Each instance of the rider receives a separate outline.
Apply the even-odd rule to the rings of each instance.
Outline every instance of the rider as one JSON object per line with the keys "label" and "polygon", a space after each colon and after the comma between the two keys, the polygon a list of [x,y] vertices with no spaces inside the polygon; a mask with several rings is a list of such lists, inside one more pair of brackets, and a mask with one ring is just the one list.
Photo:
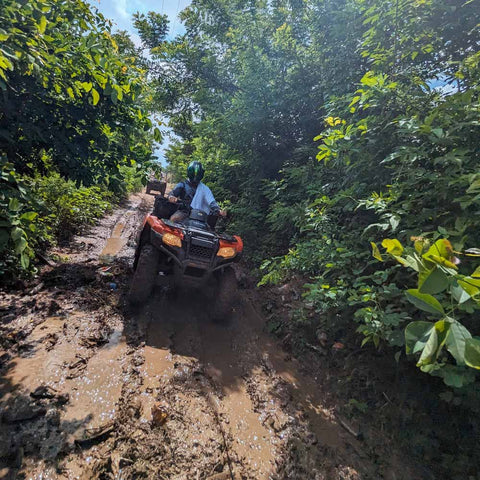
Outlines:
{"label": "rider", "polygon": [[[168,200],[172,203],[176,203],[180,198],[184,203],[192,208],[204,211],[208,214],[216,214],[225,217],[227,213],[219,207],[210,189],[205,184],[201,182],[205,172],[202,164],[197,161],[193,161],[188,165],[187,172],[188,179],[177,184],[173,190],[168,195]],[[188,217],[188,211],[180,207],[169,219],[178,223]]]}

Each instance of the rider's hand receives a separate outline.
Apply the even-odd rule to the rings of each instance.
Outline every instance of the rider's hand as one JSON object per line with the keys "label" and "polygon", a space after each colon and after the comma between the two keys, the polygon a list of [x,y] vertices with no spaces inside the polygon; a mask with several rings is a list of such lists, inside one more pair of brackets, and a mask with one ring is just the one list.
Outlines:
{"label": "rider's hand", "polygon": [[221,210],[220,209],[219,214],[222,217],[226,217],[227,215],[227,214],[226,210]]}
{"label": "rider's hand", "polygon": [[171,203],[177,203],[178,200],[177,197],[171,195],[169,196],[168,197],[168,201]]}

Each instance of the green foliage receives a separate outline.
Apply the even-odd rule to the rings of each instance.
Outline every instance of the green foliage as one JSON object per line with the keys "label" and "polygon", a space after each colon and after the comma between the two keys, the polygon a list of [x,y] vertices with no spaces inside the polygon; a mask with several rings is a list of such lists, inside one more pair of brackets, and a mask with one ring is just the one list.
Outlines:
{"label": "green foliage", "polygon": [[39,201],[42,209],[38,218],[53,239],[61,237],[67,238],[71,235],[80,231],[86,225],[91,224],[105,213],[111,206],[115,196],[104,187],[95,186],[89,187],[77,187],[73,181],[63,179],[57,173],[47,177],[38,177],[32,181],[32,192]]}
{"label": "green foliage", "polygon": [[14,169],[12,164],[8,163],[5,157],[0,156],[1,172],[0,209],[0,271],[3,275],[8,271],[14,271],[20,268],[28,270],[30,266],[30,261],[33,256],[33,250],[28,241],[29,235],[34,234],[37,228],[34,222],[38,214],[29,205],[29,191],[27,186]]}
{"label": "green foliage", "polygon": [[[3,2],[0,14],[0,153],[2,172],[0,187],[0,207],[3,268],[18,273],[18,268],[28,270],[37,245],[50,238],[49,228],[58,233],[63,222],[71,226],[74,213],[79,219],[79,225],[99,216],[94,203],[98,202],[98,212],[105,209],[103,192],[106,188],[120,196],[138,185],[136,174],[150,167],[154,134],[147,110],[149,95],[145,72],[139,66],[133,44],[123,31],[112,36],[109,21],[83,1],[65,2],[54,0],[40,0],[24,1],[8,0]],[[65,197],[65,211],[51,197],[43,204],[54,209],[44,215],[60,215],[57,220],[41,231],[29,212],[39,212],[35,195],[37,187],[44,194],[55,187],[50,183],[61,182],[60,177],[73,180],[62,186],[73,195],[72,204]],[[132,164],[137,172],[131,172]]]}
{"label": "green foliage", "polygon": [[90,225],[112,207],[115,198],[114,194],[103,187],[96,186],[88,187],[77,187],[74,181],[64,179],[57,174],[53,174],[49,176],[44,176],[15,178],[16,184],[11,190],[13,195],[8,202],[8,208],[5,204],[5,197],[2,201],[2,216],[0,222],[0,270],[4,280],[15,276],[35,272],[35,266],[31,261],[35,256],[35,250],[41,250],[58,239],[68,239],[72,234],[80,232],[85,225]]}
{"label": "green foliage", "polygon": [[[384,240],[382,245],[399,263],[378,271],[365,255],[367,245],[380,235],[397,235],[403,241],[421,232],[421,238],[429,238],[437,250],[439,238],[448,238],[456,251],[468,251],[480,241],[478,170],[479,100],[479,56],[471,46],[480,44],[477,20],[480,10],[475,1],[453,6],[447,2],[400,2],[397,11],[373,0],[357,2],[366,28],[359,54],[369,62],[369,67],[358,73],[358,85],[345,96],[331,96],[321,133],[317,136],[319,173],[310,176],[305,188],[309,206],[297,200],[298,188],[293,182],[280,180],[286,197],[293,198],[299,216],[306,212],[308,217],[297,225],[287,255],[263,262],[265,275],[260,284],[284,282],[292,273],[299,272],[312,278],[306,286],[305,301],[320,315],[330,316],[331,311],[353,316],[359,324],[358,331],[365,336],[363,343],[372,342],[379,347],[384,343],[394,347],[404,346],[403,330],[419,315],[414,305],[441,322],[435,330],[429,325],[430,351],[422,360],[422,368],[453,386],[465,385],[474,379],[473,370],[458,364],[448,347],[439,347],[462,334],[462,324],[474,335],[478,336],[475,277],[466,272],[453,275],[454,281],[439,268],[456,271],[444,250],[423,252],[421,259],[432,271],[421,271],[421,287],[404,292],[413,281],[402,265],[414,270],[420,268],[414,255],[406,255],[399,240]],[[466,339],[471,365],[475,365],[476,339]],[[379,261],[385,256],[374,243],[372,255]],[[390,29],[392,17],[398,20],[393,35]],[[467,256],[459,269],[465,269],[472,257]],[[455,303],[455,316],[451,311],[450,301]],[[283,211],[272,198],[272,207]],[[307,189],[317,190],[315,197]]]}
{"label": "green foliage", "polygon": [[122,180],[122,185],[124,188],[126,194],[131,193],[135,193],[141,191],[146,184],[147,178],[147,171],[143,168],[137,168],[142,166],[137,165],[131,166],[131,167],[124,165],[119,167],[119,172],[121,176]]}
{"label": "green foliage", "polygon": [[154,12],[150,12],[146,15],[137,12],[133,15],[134,25],[139,32],[141,38],[144,45],[150,49],[153,49],[160,46],[165,39],[168,29],[168,18],[166,14],[162,15]]}
{"label": "green foliage", "polygon": [[[459,388],[473,382],[475,377],[469,368],[480,369],[479,357],[475,354],[478,342],[457,318],[472,314],[480,309],[480,278],[460,273],[457,265],[459,261],[450,242],[445,239],[440,239],[431,244],[426,238],[416,237],[414,248],[404,249],[398,240],[385,239],[382,243],[388,255],[403,266],[417,272],[417,288],[405,290],[407,300],[420,310],[427,313],[426,318],[436,317],[436,321],[417,320],[408,324],[405,330],[406,354],[418,356],[417,365],[423,371],[442,378],[447,385]],[[466,353],[468,344],[468,364]]]}

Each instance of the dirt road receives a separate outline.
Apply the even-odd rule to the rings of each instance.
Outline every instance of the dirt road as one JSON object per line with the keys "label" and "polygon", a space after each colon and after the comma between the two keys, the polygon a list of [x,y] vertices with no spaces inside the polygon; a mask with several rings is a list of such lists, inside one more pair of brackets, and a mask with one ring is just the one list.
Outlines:
{"label": "dirt road", "polygon": [[135,230],[154,199],[140,193],[66,248],[57,248],[59,263],[44,270],[37,281],[22,292],[1,293],[1,385],[0,478],[73,478],[227,479],[346,479],[407,478],[378,463],[375,455],[338,422],[331,407],[327,409],[321,383],[265,333],[260,298],[255,289],[240,289],[241,298],[227,323],[216,324],[211,321],[201,293],[181,294],[174,299],[158,290],[148,303],[136,311],[128,309],[125,297],[131,275]]}

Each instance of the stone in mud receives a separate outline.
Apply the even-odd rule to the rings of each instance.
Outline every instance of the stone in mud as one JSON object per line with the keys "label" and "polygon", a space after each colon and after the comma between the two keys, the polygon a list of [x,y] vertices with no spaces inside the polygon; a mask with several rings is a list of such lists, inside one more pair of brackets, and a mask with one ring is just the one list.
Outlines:
{"label": "stone in mud", "polygon": [[60,424],[60,412],[55,408],[51,408],[49,409],[48,409],[45,415],[47,422],[51,425],[57,428]]}
{"label": "stone in mud", "polygon": [[61,305],[60,307],[59,303],[54,300],[52,300],[48,308],[48,314],[51,315],[52,315],[60,310],[61,310]]}
{"label": "stone in mud", "polygon": [[59,405],[64,405],[69,402],[70,398],[70,397],[69,393],[61,393],[56,396],[55,400],[58,406]]}
{"label": "stone in mud", "polygon": [[278,433],[285,429],[287,425],[287,421],[282,421],[278,418],[276,417],[270,416],[266,422],[269,427],[274,430],[274,432]]}
{"label": "stone in mud", "polygon": [[36,388],[33,392],[30,393],[30,396],[34,398],[43,398],[50,399],[54,398],[57,394],[57,391],[53,388],[49,386],[45,385],[40,385],[40,386]]}
{"label": "stone in mud", "polygon": [[97,329],[91,332],[87,335],[80,339],[80,344],[86,347],[97,347],[106,343],[108,343],[112,329],[107,325],[102,325]]}
{"label": "stone in mud", "polygon": [[45,385],[41,385],[32,392],[30,394],[31,397],[37,399],[47,399],[54,400],[57,405],[63,405],[69,402],[70,397],[68,393],[60,393],[55,389],[49,386]]}
{"label": "stone in mud", "polygon": [[152,421],[153,425],[158,426],[159,426],[163,425],[166,421],[169,415],[168,412],[168,408],[166,405],[159,402],[156,402],[152,407],[151,411],[152,415]]}

